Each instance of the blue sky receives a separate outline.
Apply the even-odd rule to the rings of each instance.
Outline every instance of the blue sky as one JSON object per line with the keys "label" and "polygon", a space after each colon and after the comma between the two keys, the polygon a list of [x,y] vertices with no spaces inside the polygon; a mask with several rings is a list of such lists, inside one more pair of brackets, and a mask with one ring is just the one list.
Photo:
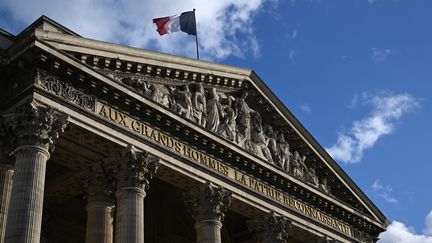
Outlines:
{"label": "blue sky", "polygon": [[185,56],[194,57],[194,38],[180,32],[160,37],[151,22],[151,18],[176,14],[193,8],[197,9],[198,29],[203,59],[231,65],[254,69],[320,143],[332,153],[343,168],[393,223],[380,242],[432,242],[432,200],[429,177],[432,173],[432,161],[430,156],[432,131],[427,124],[432,124],[432,13],[432,1],[424,0],[273,0],[205,1],[189,0],[185,1],[149,0],[145,5],[138,0],[101,2],[96,0],[49,1],[44,0],[33,3],[22,0],[11,1],[0,0],[0,27],[16,34],[43,13],[83,36]]}

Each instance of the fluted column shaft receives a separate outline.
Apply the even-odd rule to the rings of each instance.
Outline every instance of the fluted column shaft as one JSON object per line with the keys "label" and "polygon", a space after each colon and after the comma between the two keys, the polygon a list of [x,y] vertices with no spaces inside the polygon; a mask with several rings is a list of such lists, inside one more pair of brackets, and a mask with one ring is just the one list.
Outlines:
{"label": "fluted column shaft", "polygon": [[27,243],[39,242],[41,231],[42,216],[44,192],[46,167],[46,163],[49,157],[49,153],[46,147],[36,146],[22,146],[15,151],[15,169],[14,182],[12,190],[8,215],[5,242],[16,243],[20,242]]}
{"label": "fluted column shaft", "polygon": [[104,202],[91,202],[86,205],[87,214],[86,243],[113,243],[113,219],[112,215],[113,213],[114,207],[112,203]]}
{"label": "fluted column shaft", "polygon": [[116,220],[117,224],[116,229],[116,243],[144,243],[144,198],[146,194],[144,190],[140,188],[136,187],[126,187],[117,191],[116,195],[118,208],[117,209]]}
{"label": "fluted column shaft", "polygon": [[117,205],[115,238],[117,243],[144,243],[144,204],[145,190],[149,188],[150,180],[157,171],[159,164],[159,159],[144,152],[137,151],[133,146],[128,146],[120,155],[116,163],[118,169],[117,178],[117,192],[116,190]]}
{"label": "fluted column shaft", "polygon": [[0,243],[4,243],[4,237],[5,237],[7,217],[12,187],[13,170],[11,166],[4,164],[0,164]]}
{"label": "fluted column shaft", "polygon": [[196,242],[199,243],[210,243],[221,242],[221,233],[222,223],[218,220],[203,220],[195,224],[195,228],[197,233],[196,238]]}
{"label": "fluted column shaft", "polygon": [[14,148],[15,164],[14,180],[11,195],[6,228],[5,243],[40,243],[43,204],[45,181],[46,167],[46,163],[50,156],[49,149],[54,150],[53,144],[58,137],[58,133],[63,131],[67,123],[67,116],[62,115],[54,112],[52,108],[42,106],[34,101],[30,101],[16,108],[14,113],[4,118],[3,123],[6,131],[14,137],[12,147]]}
{"label": "fluted column shaft", "polygon": [[113,198],[114,182],[112,171],[107,171],[103,164],[101,163],[91,169],[86,179],[85,187],[85,191],[88,203],[86,207],[87,213],[86,239],[86,243],[113,243],[113,212],[115,207]]}

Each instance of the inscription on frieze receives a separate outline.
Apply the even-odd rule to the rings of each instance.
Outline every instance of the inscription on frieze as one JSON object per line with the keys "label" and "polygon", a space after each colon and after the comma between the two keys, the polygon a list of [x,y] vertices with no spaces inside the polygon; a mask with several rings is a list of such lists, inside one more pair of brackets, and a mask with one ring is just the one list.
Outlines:
{"label": "inscription on frieze", "polygon": [[350,226],[334,218],[323,212],[295,199],[284,192],[276,188],[235,169],[232,167],[220,161],[193,148],[188,145],[161,132],[107,105],[97,102],[97,114],[110,121],[134,132],[140,135],[151,142],[155,143],[180,155],[195,163],[205,167],[231,180],[281,204],[306,216],[329,226],[338,231],[353,237],[353,231]]}
{"label": "inscription on frieze", "polygon": [[95,112],[96,106],[96,97],[88,95],[75,88],[64,82],[60,81],[57,77],[49,75],[44,71],[38,69],[36,80],[38,85],[43,88],[43,89],[60,97],[85,109],[90,111]]}

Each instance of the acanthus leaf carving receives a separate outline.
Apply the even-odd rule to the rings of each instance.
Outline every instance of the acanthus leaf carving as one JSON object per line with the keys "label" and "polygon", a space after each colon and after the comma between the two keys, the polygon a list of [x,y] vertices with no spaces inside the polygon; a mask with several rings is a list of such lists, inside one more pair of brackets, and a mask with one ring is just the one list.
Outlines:
{"label": "acanthus leaf carving", "polygon": [[200,186],[198,190],[191,194],[185,194],[185,202],[187,205],[196,222],[199,222],[205,220],[214,220],[222,222],[226,212],[230,204],[231,200],[231,192],[223,188],[217,187],[210,183],[211,182],[207,182],[201,186]]}
{"label": "acanthus leaf carving", "polygon": [[68,116],[66,115],[55,112],[53,108],[43,106],[35,101],[32,100],[16,108],[15,112],[6,117],[5,118],[5,123],[8,130],[13,136],[12,145],[17,148],[26,145],[37,145],[53,151],[54,149],[55,140],[59,137],[59,133],[62,133],[68,124]]}
{"label": "acanthus leaf carving", "polygon": [[291,221],[282,216],[276,215],[273,211],[258,218],[254,219],[248,221],[248,225],[249,229],[253,234],[257,242],[262,243],[283,243],[287,242],[287,238],[288,238],[291,227]]}
{"label": "acanthus leaf carving", "polygon": [[117,188],[120,189],[126,187],[135,187],[140,188],[146,190],[149,188],[150,181],[156,173],[159,166],[159,158],[151,155],[145,152],[139,151],[133,146],[129,145],[126,149],[122,151],[120,155],[111,165],[112,170],[113,170],[117,177]]}

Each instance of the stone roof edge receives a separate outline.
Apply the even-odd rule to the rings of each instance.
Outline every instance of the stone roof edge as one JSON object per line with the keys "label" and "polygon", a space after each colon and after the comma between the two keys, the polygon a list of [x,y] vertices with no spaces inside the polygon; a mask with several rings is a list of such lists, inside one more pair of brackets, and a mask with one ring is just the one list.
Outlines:
{"label": "stone roof edge", "polygon": [[210,71],[215,71],[238,76],[248,77],[251,72],[251,70],[243,68],[235,67],[222,64],[218,64],[207,61],[172,55],[143,49],[134,47],[130,47],[118,44],[86,38],[73,36],[42,30],[36,30],[35,34],[37,38],[44,41],[61,45],[62,44],[79,47],[89,48],[101,51],[108,51],[112,53],[116,53],[132,57],[159,62],[166,62],[185,67],[206,69]]}

